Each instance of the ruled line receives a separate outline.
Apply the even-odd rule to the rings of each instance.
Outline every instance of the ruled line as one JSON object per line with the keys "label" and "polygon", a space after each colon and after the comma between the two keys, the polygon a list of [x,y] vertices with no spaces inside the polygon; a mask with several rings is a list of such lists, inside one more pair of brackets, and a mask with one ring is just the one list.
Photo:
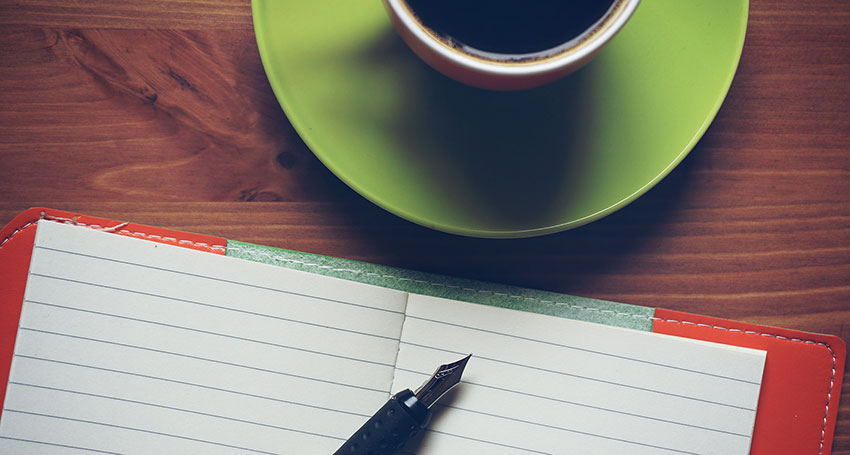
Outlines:
{"label": "ruled line", "polygon": [[[357,389],[372,392],[379,393],[385,396],[390,392],[384,390],[327,380],[274,370],[257,367],[220,360],[185,354],[152,348],[85,337],[25,327],[20,327],[19,330],[53,335],[88,341],[130,348],[175,356],[225,365],[257,371],[269,373],[301,379]],[[16,356],[28,358],[39,358],[20,354],[15,354]]]}
{"label": "ruled line", "polygon": [[40,441],[6,436],[0,436],[0,439],[2,439],[23,442],[35,444],[45,445],[66,448],[77,450],[81,450],[89,452],[106,454],[113,455],[124,455],[121,453],[95,449],[78,446],[62,444],[44,441]]}
{"label": "ruled line", "polygon": [[14,413],[55,419],[108,427],[145,433],[202,443],[241,450],[270,455],[276,455],[275,453],[217,442],[180,435],[173,434],[120,425],[74,418],[63,416],[38,413],[8,408],[3,408],[4,414],[9,412]]}
{"label": "ruled line", "polygon": [[68,278],[31,272],[30,275],[50,279],[100,288],[146,296],[194,305],[212,308],[266,318],[337,331],[359,335],[389,340],[397,342],[398,338],[394,337],[359,331],[332,326],[279,316],[207,303],[152,293],[84,281],[76,280]]}
{"label": "ruled line", "polygon": [[175,407],[153,403],[127,399],[123,398],[84,392],[33,384],[23,383],[15,381],[10,381],[9,384],[21,386],[61,392],[78,395],[98,398],[151,407],[193,414],[241,423],[269,428],[329,439],[344,441],[344,438],[302,430],[242,419],[188,409]]}
{"label": "ruled line", "polygon": [[[484,388],[508,392],[531,397],[567,404],[608,412],[669,424],[720,433],[749,439],[750,435],[737,433],[729,431],[663,419],[646,415],[628,412],[586,404],[539,395],[483,384],[465,381],[463,383]],[[437,402],[437,406],[454,407],[449,405],[442,405]],[[480,412],[470,409],[463,409],[472,412]],[[505,416],[504,418],[511,419]]]}
{"label": "ruled line", "polygon": [[406,318],[412,319],[475,331],[509,338],[516,339],[563,348],[567,349],[631,361],[656,366],[698,374],[738,382],[760,386],[759,382],[738,378],[697,370],[656,362],[610,353],[558,343],[522,336],[516,335],[475,327],[444,321],[414,316],[407,314]]}
{"label": "ruled line", "polygon": [[229,389],[222,388],[201,384],[161,377],[102,367],[58,360],[20,354],[16,354],[15,357],[64,365],[107,372],[160,381],[195,387],[249,397],[309,408],[331,412],[352,415],[367,418],[371,415],[335,408],[329,408],[311,404],[282,399]]}
{"label": "ruled line", "polygon": [[[570,428],[536,422],[477,410],[448,405],[442,405],[437,402],[437,406],[463,411],[486,416],[496,418],[507,420],[519,423],[567,432],[593,436],[600,438],[625,442],[633,444],[646,445],[657,448],[677,451],[679,450],[661,446],[651,445],[623,439],[614,438],[606,435],[584,432]],[[730,435],[748,437],[747,435],[733,434],[735,433],[722,432]],[[694,427],[702,429],[709,430],[701,427]],[[682,452],[686,454],[691,452]]]}
{"label": "ruled line", "polygon": [[424,431],[437,434],[468,440],[489,445],[490,445],[518,450],[525,452],[546,455],[555,455],[555,454],[527,448],[485,440],[457,434],[426,428]]}
{"label": "ruled line", "polygon": [[[483,388],[516,394],[544,400],[577,406],[592,409],[654,421],[724,434],[745,438],[749,438],[751,435],[737,433],[729,431],[663,419],[646,415],[621,411],[614,409],[576,402],[510,389],[479,383],[461,380],[461,383]],[[489,414],[482,411],[437,403],[436,402],[435,406],[445,407],[507,419],[552,428],[561,429],[561,427],[551,426],[530,421],[524,421],[496,414]],[[418,371],[401,368],[397,370],[420,375],[429,378],[430,374]]]}
{"label": "ruled line", "polygon": [[[695,452],[691,452],[670,448],[621,439],[574,430],[567,430],[573,433],[599,438],[622,443],[662,450],[669,452],[690,455],[704,455]],[[509,445],[481,439],[430,429],[424,431],[449,436],[469,440],[486,444],[499,446],[518,450],[526,452],[547,455],[557,455],[555,454],[522,447]]]}
{"label": "ruled line", "polygon": [[99,260],[128,265],[171,273],[188,276],[241,286],[264,290],[296,296],[336,303],[396,314],[404,314],[403,311],[394,310],[377,307],[359,303],[301,293],[288,290],[221,278],[150,265],[82,253],[39,245],[35,245],[34,249],[41,249]]}
{"label": "ruled line", "polygon": [[[565,376],[632,389],[659,394],[667,396],[706,403],[731,408],[754,412],[755,409],[737,405],[672,393],[670,392],[610,381],[592,377],[569,373],[533,366],[503,360],[480,356],[476,355],[476,359],[499,363]],[[461,352],[403,341],[400,344],[449,353],[461,355],[467,355],[468,353]],[[396,367],[397,370],[408,371],[401,368]],[[420,373],[415,371],[410,372]]]}
{"label": "ruled line", "polygon": [[91,310],[72,307],[27,299],[24,301],[32,304],[92,314],[154,325],[188,331],[259,344],[313,354],[336,358],[391,368],[395,368],[392,364],[346,356],[276,343],[210,331],[195,328],[131,317]]}

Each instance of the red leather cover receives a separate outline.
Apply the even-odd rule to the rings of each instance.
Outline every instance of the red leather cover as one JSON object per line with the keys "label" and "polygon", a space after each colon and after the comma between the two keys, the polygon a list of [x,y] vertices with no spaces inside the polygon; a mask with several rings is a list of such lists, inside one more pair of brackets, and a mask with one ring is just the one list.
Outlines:
{"label": "red leather cover", "polygon": [[17,331],[36,231],[36,222],[41,219],[47,219],[133,237],[171,244],[218,254],[224,254],[226,250],[226,240],[221,238],[180,232],[134,224],[115,221],[44,208],[33,208],[22,213],[0,231],[0,403],[4,402]]}
{"label": "red leather cover", "polygon": [[825,455],[830,453],[837,414],[846,352],[845,342],[838,337],[756,325],[661,309],[656,309],[653,332],[764,350],[767,354],[751,451],[751,455]]}
{"label": "red leather cover", "polygon": [[[767,355],[751,453],[755,455],[825,455],[830,453],[837,412],[846,352],[845,343],[837,337],[742,323],[686,313],[656,309],[653,332],[765,350]],[[0,404],[4,399],[8,378],[35,234],[37,220],[47,219],[159,242],[173,244],[223,255],[227,249],[225,239],[109,220],[43,208],[26,210],[0,231],[0,347]]]}

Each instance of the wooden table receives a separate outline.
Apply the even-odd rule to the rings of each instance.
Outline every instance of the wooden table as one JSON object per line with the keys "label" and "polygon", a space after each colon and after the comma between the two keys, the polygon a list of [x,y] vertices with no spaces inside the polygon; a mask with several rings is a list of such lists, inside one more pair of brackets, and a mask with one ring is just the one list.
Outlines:
{"label": "wooden table", "polygon": [[[516,240],[484,240],[448,235],[411,224],[381,210],[354,193],[327,171],[300,141],[277,104],[263,72],[254,37],[249,0],[87,0],[0,0],[0,220],[3,224],[28,207],[43,206],[340,257],[632,303],[850,337],[850,8],[845,0],[752,0],[748,34],[740,68],[725,104],[707,134],[681,166],[637,202],[607,218],[575,230],[539,238]],[[845,381],[833,454],[850,454],[850,389]]]}

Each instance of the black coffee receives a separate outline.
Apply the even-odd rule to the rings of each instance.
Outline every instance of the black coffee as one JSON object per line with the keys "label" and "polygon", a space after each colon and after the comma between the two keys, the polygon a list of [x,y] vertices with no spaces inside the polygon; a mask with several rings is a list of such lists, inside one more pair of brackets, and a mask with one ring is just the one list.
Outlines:
{"label": "black coffee", "polygon": [[449,43],[463,51],[484,57],[510,60],[542,57],[558,51],[560,47],[586,32],[605,16],[619,0],[405,0],[422,24]]}

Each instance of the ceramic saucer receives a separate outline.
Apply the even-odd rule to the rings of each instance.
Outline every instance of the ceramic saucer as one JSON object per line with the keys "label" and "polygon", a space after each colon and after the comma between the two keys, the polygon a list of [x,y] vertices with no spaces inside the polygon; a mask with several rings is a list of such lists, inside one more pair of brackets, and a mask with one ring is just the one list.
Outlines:
{"label": "ceramic saucer", "polygon": [[590,65],[554,84],[523,92],[492,92],[467,87],[443,77],[420,61],[396,35],[379,0],[253,0],[252,9],[258,46],[269,80],[291,123],[318,158],[350,187],[388,211],[425,226],[457,234],[485,237],[518,237],[539,235],[576,227],[612,213],[640,196],[670,172],[694,146],[717,113],[735,74],[744,41],[748,14],[748,0],[644,0],[627,26]]}

